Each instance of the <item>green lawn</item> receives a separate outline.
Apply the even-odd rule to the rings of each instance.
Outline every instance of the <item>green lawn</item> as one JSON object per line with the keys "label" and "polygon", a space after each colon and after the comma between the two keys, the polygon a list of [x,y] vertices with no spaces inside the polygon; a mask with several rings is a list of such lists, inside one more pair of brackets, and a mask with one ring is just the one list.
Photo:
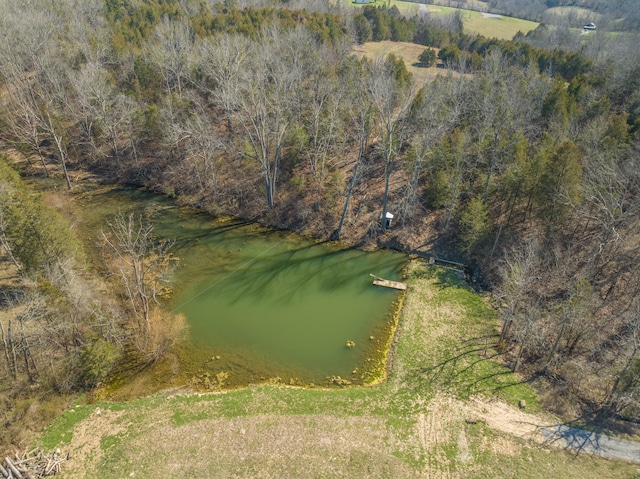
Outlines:
{"label": "green lawn", "polygon": [[481,12],[465,11],[464,28],[467,33],[476,33],[488,37],[495,37],[501,39],[510,39],[519,32],[526,33],[538,27],[539,23],[526,20],[503,16],[504,17],[498,18],[484,17]]}
{"label": "green lawn", "polygon": [[[388,382],[375,387],[335,389],[331,390],[295,388],[273,382],[238,390],[205,394],[170,391],[128,402],[77,405],[54,422],[41,438],[40,444],[49,449],[61,447],[63,454],[71,450],[74,457],[64,465],[62,478],[247,477],[371,477],[534,478],[633,477],[638,467],[551,449],[523,439],[533,423],[551,424],[556,420],[542,414],[530,388],[505,368],[495,356],[496,315],[483,298],[461,283],[458,274],[413,262],[410,268],[409,288],[398,330]],[[527,400],[527,414],[514,406],[521,399]]]}

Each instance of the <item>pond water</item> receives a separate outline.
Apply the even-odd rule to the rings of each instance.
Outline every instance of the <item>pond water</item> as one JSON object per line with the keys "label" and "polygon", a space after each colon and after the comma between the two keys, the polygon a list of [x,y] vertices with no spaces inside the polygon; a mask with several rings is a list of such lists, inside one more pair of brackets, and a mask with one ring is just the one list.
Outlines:
{"label": "pond water", "polygon": [[[164,197],[140,190],[113,189],[80,195],[76,201],[85,210],[80,228],[82,236],[96,238],[108,217],[117,212],[139,211],[145,213],[153,223],[156,236],[175,240],[174,254],[181,260],[173,275],[173,296],[164,308],[187,315],[191,343],[179,357],[187,376],[225,374],[225,386],[235,386],[277,378],[287,383],[327,385],[327,377],[340,376],[356,384],[366,382],[382,346],[387,344],[392,304],[398,297],[397,291],[372,286],[369,273],[392,279],[400,279],[402,268],[406,261],[405,255],[391,251],[367,252],[334,244],[314,242],[291,233],[278,231],[235,219],[219,220],[190,208],[176,207]],[[346,347],[348,341],[355,342],[355,347]]]}

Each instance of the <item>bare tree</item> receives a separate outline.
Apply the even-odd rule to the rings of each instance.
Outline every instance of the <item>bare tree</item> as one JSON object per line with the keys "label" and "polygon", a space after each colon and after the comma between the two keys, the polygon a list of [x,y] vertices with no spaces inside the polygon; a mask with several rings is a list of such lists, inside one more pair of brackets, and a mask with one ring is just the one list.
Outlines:
{"label": "bare tree", "polygon": [[193,110],[186,115],[176,115],[167,117],[164,125],[165,132],[164,141],[170,147],[181,151],[179,163],[177,167],[178,177],[183,179],[185,191],[190,192],[197,192],[203,197],[210,192],[214,198],[218,195],[218,158],[225,146],[215,130],[215,121],[196,99],[193,106]]}
{"label": "bare tree", "polygon": [[[77,120],[86,141],[95,153],[115,159],[117,167],[121,167],[121,158],[124,150],[130,146],[128,124],[136,109],[136,102],[123,93],[116,91],[116,87],[111,82],[109,73],[103,65],[91,62],[86,64],[76,73],[72,74],[71,81],[74,88],[75,100],[71,106],[74,116]],[[96,141],[108,144],[108,152],[102,153],[103,149]]]}
{"label": "bare tree", "polygon": [[173,242],[169,241],[157,241],[153,235],[153,226],[141,216],[131,213],[127,218],[122,214],[118,214],[108,223],[110,234],[103,232],[103,238],[115,254],[114,266],[120,277],[133,314],[136,319],[139,331],[146,337],[150,332],[150,319],[152,303],[158,303],[158,298],[165,290],[166,276],[173,260],[170,253]]}
{"label": "bare tree", "polygon": [[198,88],[202,91],[213,96],[217,104],[221,106],[225,113],[228,133],[232,133],[232,123],[233,113],[238,105],[242,74],[247,58],[250,52],[249,41],[245,36],[224,34],[212,38],[208,37],[197,44],[198,50],[198,65],[203,77],[197,81]]}
{"label": "bare tree", "polygon": [[434,147],[440,140],[445,133],[449,132],[457,123],[461,112],[458,103],[449,98],[450,92],[442,82],[433,82],[424,86],[418,93],[416,103],[418,110],[415,114],[416,131],[412,139],[409,167],[409,178],[405,188],[401,214],[403,224],[414,215],[414,211],[419,195],[419,182],[423,172],[427,169],[428,157],[432,156]]}
{"label": "bare tree", "polygon": [[538,241],[534,239],[526,242],[520,247],[512,249],[505,257],[500,272],[501,283],[496,292],[496,296],[505,306],[501,314],[503,322],[500,338],[501,343],[507,339],[514,317],[519,310],[527,305],[526,297],[531,286],[535,281],[535,272],[540,263],[540,246]]}
{"label": "bare tree", "polygon": [[0,179],[0,243],[11,262],[15,265],[16,268],[20,273],[22,266],[14,255],[10,240],[7,236],[7,229],[10,227],[7,223],[7,215],[9,212],[10,204],[12,200],[12,193],[9,191],[13,188],[8,184]]}
{"label": "bare tree", "polygon": [[53,143],[68,187],[72,187],[67,170],[67,155],[64,122],[61,121],[60,108],[63,103],[60,96],[64,91],[63,71],[56,62],[56,43],[59,26],[57,17],[52,10],[41,5],[31,5],[32,9],[27,17],[23,11],[8,8],[1,30],[4,34],[0,42],[0,76],[7,87],[8,99],[7,108],[12,114],[6,116],[9,122],[12,141],[24,151],[25,149],[39,155],[46,173],[45,154],[41,146],[45,140]]}
{"label": "bare tree", "polygon": [[537,303],[535,306],[516,311],[512,318],[512,322],[513,326],[510,332],[513,341],[516,346],[511,366],[512,372],[517,372],[521,364],[525,350],[530,350],[537,346],[537,343],[542,342],[541,337],[541,309]]}
{"label": "bare tree", "polygon": [[373,125],[372,115],[373,109],[371,98],[366,89],[362,88],[360,84],[361,81],[367,83],[369,80],[369,70],[365,68],[359,68],[361,65],[352,62],[347,64],[347,73],[345,76],[344,87],[353,93],[347,98],[351,98],[348,110],[350,114],[353,136],[357,144],[357,153],[354,165],[352,171],[339,224],[334,234],[335,239],[340,240],[341,235],[345,220],[349,207],[354,188],[357,182],[360,168],[365,159],[365,154],[368,147],[369,140]]}
{"label": "bare tree", "polygon": [[183,17],[177,20],[165,16],[157,27],[149,45],[149,58],[158,68],[162,75],[165,87],[167,93],[175,92],[182,96],[184,79],[187,75],[191,63],[193,47],[192,34],[188,25],[187,18]]}
{"label": "bare tree", "polygon": [[330,158],[332,152],[335,152],[340,141],[340,114],[342,107],[344,89],[339,88],[336,78],[323,73],[319,64],[311,78],[309,110],[303,117],[303,121],[306,125],[310,136],[309,145],[305,150],[309,167],[315,186],[315,204],[316,210],[320,209],[320,204],[327,163]]}
{"label": "bare tree", "polygon": [[276,188],[288,132],[292,123],[292,92],[296,79],[295,65],[280,55],[289,40],[286,34],[275,28],[263,30],[258,42],[251,45],[252,61],[244,65],[239,93],[237,117],[244,132],[249,147],[244,149],[243,155],[259,163],[264,184],[268,209],[273,210],[275,206]]}
{"label": "bare tree", "polygon": [[12,336],[11,320],[9,318],[6,332],[4,325],[3,320],[0,320],[0,333],[2,337],[4,353],[8,373],[15,381],[17,378],[17,362],[15,348]]}
{"label": "bare tree", "polygon": [[555,332],[555,337],[548,353],[545,369],[554,366],[560,351],[561,341],[565,346],[567,356],[571,356],[580,340],[586,337],[591,333],[594,326],[593,313],[591,306],[592,294],[592,285],[583,278],[578,278],[571,287],[568,293],[568,298],[560,304],[550,315]]}
{"label": "bare tree", "polygon": [[32,74],[25,74],[17,64],[14,68],[4,68],[3,73],[5,80],[10,86],[12,101],[9,108],[14,109],[19,112],[14,121],[12,129],[17,135],[15,141],[27,145],[44,159],[42,144],[44,140],[51,142],[57,159],[60,164],[68,189],[71,189],[71,181],[67,170],[69,133],[65,115],[69,101],[66,90],[66,75],[62,68],[55,63],[55,58],[47,57],[38,65],[39,69]]}
{"label": "bare tree", "polygon": [[470,166],[470,159],[468,154],[469,138],[464,130],[455,130],[448,139],[448,144],[444,147],[448,150],[445,154],[445,175],[448,193],[445,206],[447,214],[443,230],[447,231],[451,223],[462,192],[465,176],[469,174]]}
{"label": "bare tree", "polygon": [[474,87],[473,106],[473,125],[471,129],[474,135],[474,152],[478,168],[484,170],[484,184],[482,194],[482,203],[486,204],[490,186],[495,174],[500,173],[509,159],[509,148],[518,137],[513,135],[518,125],[514,114],[517,102],[514,92],[514,82],[509,78],[509,74],[517,76],[508,66],[499,51],[494,50],[484,59],[482,72],[477,79],[477,83]]}
{"label": "bare tree", "polygon": [[605,402],[606,406],[615,411],[622,411],[627,408],[640,412],[640,370],[638,370],[638,354],[640,351],[640,305],[636,300],[636,304],[629,310],[625,324],[618,338],[617,344],[620,348],[622,359],[622,364],[614,380]]}
{"label": "bare tree", "polygon": [[385,230],[387,226],[386,214],[387,214],[390,180],[398,154],[403,148],[409,132],[409,125],[407,119],[413,98],[413,86],[410,81],[407,85],[401,80],[395,78],[393,68],[388,60],[380,58],[371,63],[369,90],[374,108],[376,129],[379,136],[378,149],[384,165],[385,187],[383,195],[383,200],[381,216],[381,229]]}

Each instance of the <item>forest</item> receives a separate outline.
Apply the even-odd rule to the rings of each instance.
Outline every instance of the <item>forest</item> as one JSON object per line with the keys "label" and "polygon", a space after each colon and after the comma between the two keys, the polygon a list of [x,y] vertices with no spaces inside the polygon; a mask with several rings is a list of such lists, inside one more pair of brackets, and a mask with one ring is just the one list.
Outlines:
{"label": "forest", "polygon": [[[89,184],[114,183],[148,188],[215,215],[232,215],[316,237],[367,247],[391,247],[407,252],[430,254],[471,265],[474,287],[490,292],[501,319],[501,328],[493,338],[508,367],[557,392],[558,401],[549,408],[577,407],[584,412],[640,418],[640,55],[636,23],[623,2],[617,11],[607,1],[584,4],[618,19],[618,33],[600,32],[553,43],[561,26],[546,23],[509,41],[467,35],[459,15],[405,17],[394,7],[369,6],[359,9],[323,1],[69,0],[0,0],[0,235],[5,267],[22,277],[19,287],[5,288],[0,303],[18,314],[0,317],[0,385],[7,398],[2,410],[8,442],[21,439],[20,418],[34,414],[34,395],[70,394],[92,388],[133,348],[143,364],[153,362],[170,348],[184,318],[167,316],[155,303],[163,291],[162,277],[173,260],[166,244],[154,242],[151,229],[139,218],[121,216],[105,227],[103,271],[110,270],[120,292],[110,293],[99,286],[73,225],[73,217],[55,211],[64,194]],[[397,56],[358,59],[351,50],[358,43],[384,40],[412,42],[437,50],[440,74],[432,81],[419,85]],[[41,193],[32,182],[46,177],[56,181],[57,193]],[[507,11],[519,2],[488,2]],[[36,409],[44,422],[57,410]],[[395,214],[391,227],[381,219],[386,211]]]}

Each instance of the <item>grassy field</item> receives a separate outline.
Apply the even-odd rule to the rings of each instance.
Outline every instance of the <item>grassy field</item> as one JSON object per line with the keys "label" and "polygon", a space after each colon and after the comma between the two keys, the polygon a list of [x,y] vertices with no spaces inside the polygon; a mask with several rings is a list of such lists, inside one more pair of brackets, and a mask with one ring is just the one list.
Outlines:
{"label": "grassy field", "polygon": [[[41,437],[41,446],[73,452],[73,458],[65,464],[61,477],[140,478],[173,477],[242,478],[318,477],[399,478],[582,478],[587,477],[630,478],[639,471],[636,466],[551,449],[539,442],[538,425],[552,424],[557,420],[542,413],[531,390],[497,361],[492,347],[496,339],[496,317],[483,298],[461,283],[457,273],[434,269],[416,261],[410,267],[405,305],[399,325],[388,382],[375,387],[325,390],[289,387],[275,382],[232,391],[204,394],[175,390],[128,402],[78,405],[58,418]],[[527,413],[515,407],[520,398],[527,401]]]}
{"label": "grassy field", "polygon": [[[411,2],[395,0],[391,0],[391,5],[397,7],[402,13],[409,14],[418,14],[422,9],[434,15],[440,15],[451,14],[457,11],[462,12],[464,20],[464,29],[466,33],[479,34],[488,37],[495,37],[501,39],[510,39],[519,31],[525,33],[536,28],[540,23],[504,16],[499,18],[486,16],[481,12],[435,5],[421,5]],[[379,1],[372,5],[386,5],[386,2]],[[348,0],[344,0],[346,4],[357,6],[362,6],[354,4]]]}
{"label": "grassy field", "polygon": [[519,32],[526,33],[538,27],[539,23],[526,20],[503,16],[498,18],[494,17],[485,17],[481,12],[464,11],[464,28],[466,33],[476,33],[488,37],[495,37],[501,39],[510,39]]}
{"label": "grassy field", "polygon": [[575,6],[561,6],[557,7],[553,7],[546,10],[544,14],[546,18],[552,19],[554,17],[559,20],[566,17],[571,17],[575,19],[578,24],[574,25],[576,27],[581,27],[583,23],[593,22],[598,23],[602,18],[600,14],[589,9]]}
{"label": "grassy field", "polygon": [[[392,53],[398,57],[403,59],[408,71],[412,73],[417,83],[420,84],[433,80],[439,74],[447,74],[449,71],[441,69],[441,65],[437,65],[427,68],[419,66],[418,57],[427,47],[413,43],[401,42],[383,41],[381,42],[368,42],[354,47],[354,50],[357,55],[367,56],[369,58],[375,58],[381,56],[386,56]],[[440,49],[434,48],[436,54]]]}

